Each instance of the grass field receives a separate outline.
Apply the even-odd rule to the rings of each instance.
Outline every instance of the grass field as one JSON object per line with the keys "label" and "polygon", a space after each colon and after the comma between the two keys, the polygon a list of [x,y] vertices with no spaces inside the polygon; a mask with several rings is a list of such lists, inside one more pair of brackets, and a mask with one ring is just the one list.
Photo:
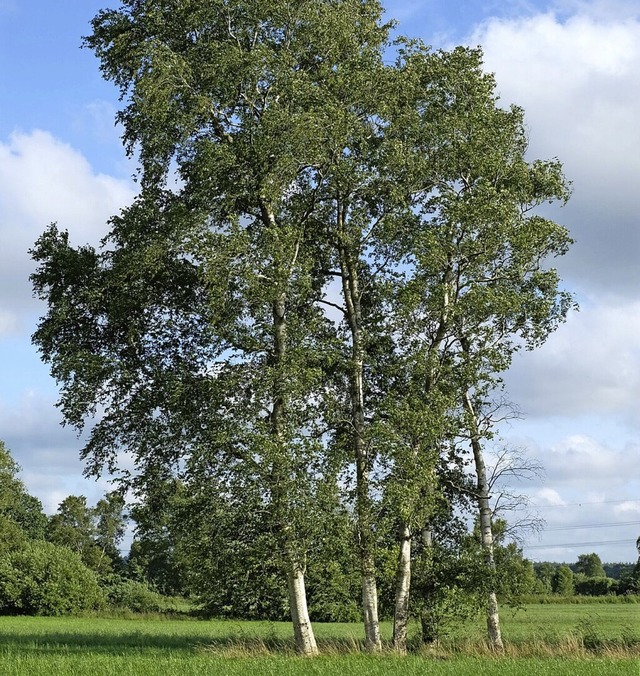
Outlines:
{"label": "grass field", "polygon": [[[324,656],[308,660],[293,653],[290,626],[285,623],[179,620],[152,618],[121,619],[0,617],[0,675],[76,675],[109,676],[194,675],[198,674],[235,675],[370,675],[410,676],[427,673],[432,676],[640,676],[640,605],[621,605],[612,606],[530,606],[514,615],[508,610],[503,611],[504,634],[507,645],[506,656],[494,657],[483,648],[481,624],[470,626],[432,652],[401,657],[388,653],[381,656],[365,655],[361,650],[361,629],[360,625],[315,624],[318,640]],[[387,624],[382,627],[388,640],[391,627]]]}

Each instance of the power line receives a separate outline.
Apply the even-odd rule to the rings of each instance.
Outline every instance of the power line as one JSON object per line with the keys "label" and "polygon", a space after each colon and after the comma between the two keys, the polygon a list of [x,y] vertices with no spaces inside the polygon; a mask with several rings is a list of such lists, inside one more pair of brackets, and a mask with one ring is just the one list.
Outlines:
{"label": "power line", "polygon": [[609,527],[614,527],[634,525],[640,525],[640,520],[638,521],[616,522],[608,523],[588,524],[569,526],[543,528],[541,532],[562,531],[568,531],[582,529]]}
{"label": "power line", "polygon": [[638,502],[638,500],[626,499],[621,500],[598,501],[590,502],[582,502],[572,503],[552,504],[542,505],[531,503],[530,506],[536,509],[553,509],[571,507],[578,507],[600,505],[611,504],[634,503]]}
{"label": "power line", "polygon": [[608,546],[613,545],[634,545],[637,540],[631,539],[627,539],[625,540],[610,540],[610,541],[567,543],[540,545],[523,545],[523,548],[528,549],[566,548],[571,549],[586,547],[606,545]]}

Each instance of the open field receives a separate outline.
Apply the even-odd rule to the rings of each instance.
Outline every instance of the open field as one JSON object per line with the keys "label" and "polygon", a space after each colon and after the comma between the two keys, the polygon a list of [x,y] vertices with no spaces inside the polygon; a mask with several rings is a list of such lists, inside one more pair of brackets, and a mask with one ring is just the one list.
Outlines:
{"label": "open field", "polygon": [[[508,647],[506,656],[494,657],[482,649],[481,625],[470,627],[432,653],[410,655],[404,658],[392,654],[369,656],[360,652],[362,628],[358,625],[316,624],[316,631],[324,656],[310,660],[298,657],[293,652],[289,625],[285,623],[183,620],[168,620],[149,618],[124,619],[0,617],[0,673],[4,675],[54,676],[90,674],[94,676],[200,675],[205,673],[234,676],[249,675],[383,675],[480,676],[640,676],[640,605],[620,605],[611,606],[530,606],[514,615],[504,610],[504,632]],[[391,628],[386,623],[384,630],[387,639]]]}

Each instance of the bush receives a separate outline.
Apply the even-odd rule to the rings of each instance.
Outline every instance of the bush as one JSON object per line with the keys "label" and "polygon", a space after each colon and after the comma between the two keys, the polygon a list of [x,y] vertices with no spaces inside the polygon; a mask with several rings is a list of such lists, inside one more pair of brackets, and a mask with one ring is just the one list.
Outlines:
{"label": "bush", "polygon": [[124,609],[139,613],[150,612],[160,612],[163,608],[163,597],[158,593],[152,590],[146,583],[130,580],[119,580],[108,587],[107,591],[109,604],[123,610]]}
{"label": "bush", "polygon": [[45,541],[31,541],[26,543],[19,549],[8,553],[0,562],[0,607],[5,614],[55,615],[74,614],[103,607],[105,602],[104,594],[99,585],[95,574],[84,565],[78,554],[66,548],[57,546]]}
{"label": "bush", "polygon": [[610,594],[615,594],[618,585],[616,581],[606,577],[597,576],[595,577],[587,577],[581,574],[575,574],[575,593],[579,595],[592,596],[604,596]]}

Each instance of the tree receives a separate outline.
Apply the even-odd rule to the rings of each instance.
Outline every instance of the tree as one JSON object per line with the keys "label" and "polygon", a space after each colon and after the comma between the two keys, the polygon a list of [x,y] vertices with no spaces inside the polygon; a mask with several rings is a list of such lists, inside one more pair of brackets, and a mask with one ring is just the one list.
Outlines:
{"label": "tree", "polygon": [[[110,231],[99,248],[70,246],[68,234],[51,225],[34,246],[34,290],[49,306],[33,338],[61,385],[60,405],[65,421],[81,429],[88,418],[96,418],[83,453],[90,475],[111,469],[142,503],[161,486],[182,485],[187,492],[182,508],[235,506],[217,534],[203,530],[175,542],[197,550],[214,536],[233,544],[259,523],[287,584],[296,646],[305,654],[317,653],[306,600],[305,575],[317,532],[316,519],[322,489],[339,475],[350,491],[359,557],[366,646],[380,650],[376,556],[380,510],[385,502],[393,512],[399,540],[394,633],[399,647],[406,643],[412,538],[427,527],[441,487],[437,466],[462,460],[453,439],[476,418],[474,411],[460,412],[468,396],[478,411],[521,339],[528,347],[541,342],[563,317],[569,305],[554,271],[542,269],[545,257],[562,254],[570,242],[564,228],[531,213],[538,204],[567,196],[559,162],[527,162],[523,111],[498,107],[494,79],[484,73],[478,49],[433,53],[422,45],[401,39],[397,63],[384,65],[389,29],[378,0],[232,1],[123,0],[119,9],[99,12],[86,43],[99,57],[104,76],[118,85],[125,105],[119,116],[129,154],[138,154],[140,193],[132,206],[110,220]],[[136,470],[129,474],[117,465],[124,448]],[[239,523],[243,505],[251,514]],[[335,322],[326,309],[341,313]]]}
{"label": "tree", "polygon": [[599,556],[595,553],[588,554],[580,554],[577,561],[574,565],[573,569],[576,574],[582,574],[588,577],[606,577],[606,574]]}
{"label": "tree", "polygon": [[23,547],[7,554],[0,562],[0,607],[4,613],[17,614],[62,615],[101,608],[105,602],[104,594],[98,583],[95,573],[86,567],[78,554],[65,547],[60,547],[46,541],[29,541]]}
{"label": "tree", "polygon": [[125,501],[122,495],[116,491],[111,491],[99,500],[93,510],[93,516],[95,523],[95,543],[100,548],[102,555],[108,558],[112,567],[121,571],[124,565],[124,560],[120,552],[119,546],[124,537],[127,523],[127,516],[125,512]]}
{"label": "tree", "polygon": [[99,575],[104,576],[116,569],[121,569],[123,561],[117,546],[124,535],[125,522],[123,514],[124,501],[120,494],[112,491],[99,500],[95,508],[89,507],[85,496],[69,496],[60,503],[57,513],[49,518],[46,536],[49,541],[58,546],[66,547],[79,554],[85,564]]}
{"label": "tree", "polygon": [[[34,276],[35,289],[49,304],[49,312],[34,337],[62,385],[61,405],[66,420],[80,428],[99,405],[105,413],[93,429],[83,453],[93,474],[112,467],[121,448],[131,449],[138,473],[131,483],[139,493],[179,472],[208,472],[225,465],[259,483],[277,531],[277,546],[287,578],[296,645],[307,655],[317,651],[308,616],[304,584],[308,496],[313,494],[314,469],[321,470],[320,443],[314,429],[316,403],[309,393],[319,389],[321,358],[312,347],[326,320],[315,301],[323,295],[308,242],[316,185],[333,160],[332,145],[318,142],[343,131],[338,123],[346,99],[357,100],[370,82],[371,66],[379,62],[388,30],[380,24],[382,9],[375,0],[291,3],[285,0],[181,3],[165,0],[143,3],[125,0],[119,9],[99,12],[86,43],[100,58],[103,74],[118,85],[127,104],[119,114],[128,151],[139,155],[141,193],[133,206],[116,218],[102,250],[69,247],[67,235],[51,227],[36,245],[34,256],[41,266]],[[180,179],[177,187],[169,190],[174,170]]]}
{"label": "tree", "polygon": [[0,515],[16,524],[28,539],[43,539],[47,522],[47,518],[43,511],[41,502],[36,498],[28,493],[24,484],[17,476],[21,468],[12,457],[4,442],[0,441]]}
{"label": "tree", "polygon": [[[430,85],[419,89],[412,107],[416,121],[407,133],[409,145],[425,157],[414,165],[423,179],[423,189],[415,191],[412,211],[421,215],[412,225],[409,244],[402,240],[412,293],[423,301],[413,303],[411,316],[415,328],[408,333],[433,353],[431,359],[446,375],[440,376],[455,386],[464,436],[469,439],[476,471],[478,508],[483,518],[484,547],[489,571],[492,567],[489,491],[482,449],[483,434],[480,423],[489,393],[500,385],[500,373],[509,367],[513,353],[523,346],[532,348],[541,343],[562,322],[572,304],[569,294],[560,290],[557,271],[544,267],[548,258],[564,254],[571,241],[566,229],[534,212],[543,202],[567,200],[569,191],[558,161],[527,161],[527,139],[522,109],[514,106],[506,110],[498,105],[493,77],[483,72],[480,51],[459,48],[444,54],[429,56],[421,46],[410,46],[403,58],[418,76],[417,83]],[[501,648],[495,594],[489,595],[488,630],[494,646]]]}
{"label": "tree", "polygon": [[92,513],[85,496],[78,496],[70,495],[59,504],[57,513],[50,517],[47,532],[47,539],[52,543],[60,547],[66,547],[80,556],[84,564],[96,572],[106,572],[108,568],[95,541],[95,525]]}
{"label": "tree", "polygon": [[574,592],[574,575],[569,565],[563,564],[557,567],[553,575],[552,584],[552,588],[553,592],[561,596],[572,596]]}
{"label": "tree", "polygon": [[534,567],[536,578],[536,593],[543,594],[549,594],[552,592],[553,584],[553,580],[555,572],[555,565],[549,562],[535,563]]}

